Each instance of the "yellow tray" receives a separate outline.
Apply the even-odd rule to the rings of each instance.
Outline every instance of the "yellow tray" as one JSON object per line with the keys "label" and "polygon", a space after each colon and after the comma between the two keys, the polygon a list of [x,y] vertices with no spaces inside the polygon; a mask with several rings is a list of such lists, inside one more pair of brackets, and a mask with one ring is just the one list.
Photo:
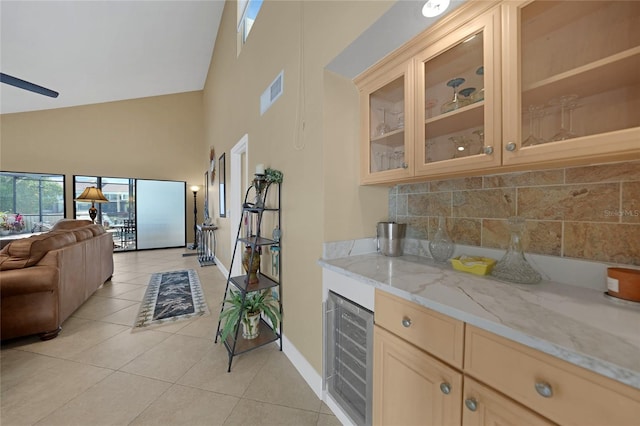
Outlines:
{"label": "yellow tray", "polygon": [[460,271],[467,272],[478,275],[489,275],[496,262],[496,259],[474,256],[466,256],[462,255],[451,259],[451,263],[454,269]]}

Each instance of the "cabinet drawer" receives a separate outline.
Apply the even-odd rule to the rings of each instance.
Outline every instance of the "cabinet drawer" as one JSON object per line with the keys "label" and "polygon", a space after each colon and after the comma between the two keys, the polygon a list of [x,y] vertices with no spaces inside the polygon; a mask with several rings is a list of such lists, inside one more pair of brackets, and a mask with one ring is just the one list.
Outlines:
{"label": "cabinet drawer", "polygon": [[471,326],[467,324],[465,340],[465,372],[507,395],[542,415],[562,425],[630,425],[637,425],[640,418],[640,391],[554,357]]}
{"label": "cabinet drawer", "polygon": [[428,352],[455,367],[462,368],[462,363],[464,336],[464,323],[433,311],[380,290],[376,290],[375,297],[375,323],[414,345]]}

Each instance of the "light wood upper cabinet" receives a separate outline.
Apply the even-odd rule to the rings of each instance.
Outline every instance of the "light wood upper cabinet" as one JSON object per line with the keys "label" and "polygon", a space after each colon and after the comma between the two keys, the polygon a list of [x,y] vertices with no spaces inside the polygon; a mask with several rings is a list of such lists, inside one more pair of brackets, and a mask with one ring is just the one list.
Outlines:
{"label": "light wood upper cabinet", "polygon": [[461,421],[460,401],[462,396],[462,374],[412,345],[376,325],[374,331],[374,380],[373,425],[396,425],[403,426],[420,425],[459,425]]}
{"label": "light wood upper cabinet", "polygon": [[[510,0],[501,2],[468,2],[355,80],[361,93],[362,138],[361,183],[393,183],[419,180],[423,177],[437,178],[621,160],[640,159],[640,1],[531,1]],[[388,134],[384,125],[377,131],[382,121],[390,126]],[[399,126],[400,110],[405,118]]]}
{"label": "light wood upper cabinet", "polygon": [[502,6],[504,35],[503,40],[504,109],[503,114],[504,144],[503,165],[513,165],[585,158],[606,158],[613,155],[639,155],[640,149],[640,1],[507,1]]}
{"label": "light wood upper cabinet", "polygon": [[413,126],[414,95],[412,90],[413,84],[413,61],[409,60],[396,65],[387,67],[360,89],[361,120],[360,131],[362,136],[361,151],[361,183],[376,183],[407,178],[413,175],[413,140],[411,132]]}
{"label": "light wood upper cabinet", "polygon": [[495,149],[494,144],[501,144],[500,56],[499,49],[500,8],[496,8],[454,31],[431,45],[415,56],[416,127],[415,132],[415,175],[430,175],[482,169],[499,166],[501,162],[501,148]]}

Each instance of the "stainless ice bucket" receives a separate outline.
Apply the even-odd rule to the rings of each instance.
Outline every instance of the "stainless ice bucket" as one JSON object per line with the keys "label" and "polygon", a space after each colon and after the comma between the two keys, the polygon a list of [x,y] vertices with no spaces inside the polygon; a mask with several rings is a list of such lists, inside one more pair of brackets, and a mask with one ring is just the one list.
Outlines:
{"label": "stainless ice bucket", "polygon": [[403,246],[406,229],[406,224],[402,224],[394,222],[379,222],[377,225],[377,230],[376,234],[377,246],[378,251],[384,255],[394,257],[403,255]]}

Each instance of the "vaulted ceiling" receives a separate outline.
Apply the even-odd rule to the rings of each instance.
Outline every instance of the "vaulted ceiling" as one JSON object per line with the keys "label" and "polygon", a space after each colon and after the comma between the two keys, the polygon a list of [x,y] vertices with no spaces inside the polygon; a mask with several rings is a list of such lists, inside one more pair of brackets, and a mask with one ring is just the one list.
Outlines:
{"label": "vaulted ceiling", "polygon": [[13,1],[1,0],[0,5],[0,72],[49,88],[60,93],[57,98],[51,98],[3,84],[0,85],[0,113],[11,113],[90,104],[200,90],[204,87],[224,4],[223,0],[190,1]]}

